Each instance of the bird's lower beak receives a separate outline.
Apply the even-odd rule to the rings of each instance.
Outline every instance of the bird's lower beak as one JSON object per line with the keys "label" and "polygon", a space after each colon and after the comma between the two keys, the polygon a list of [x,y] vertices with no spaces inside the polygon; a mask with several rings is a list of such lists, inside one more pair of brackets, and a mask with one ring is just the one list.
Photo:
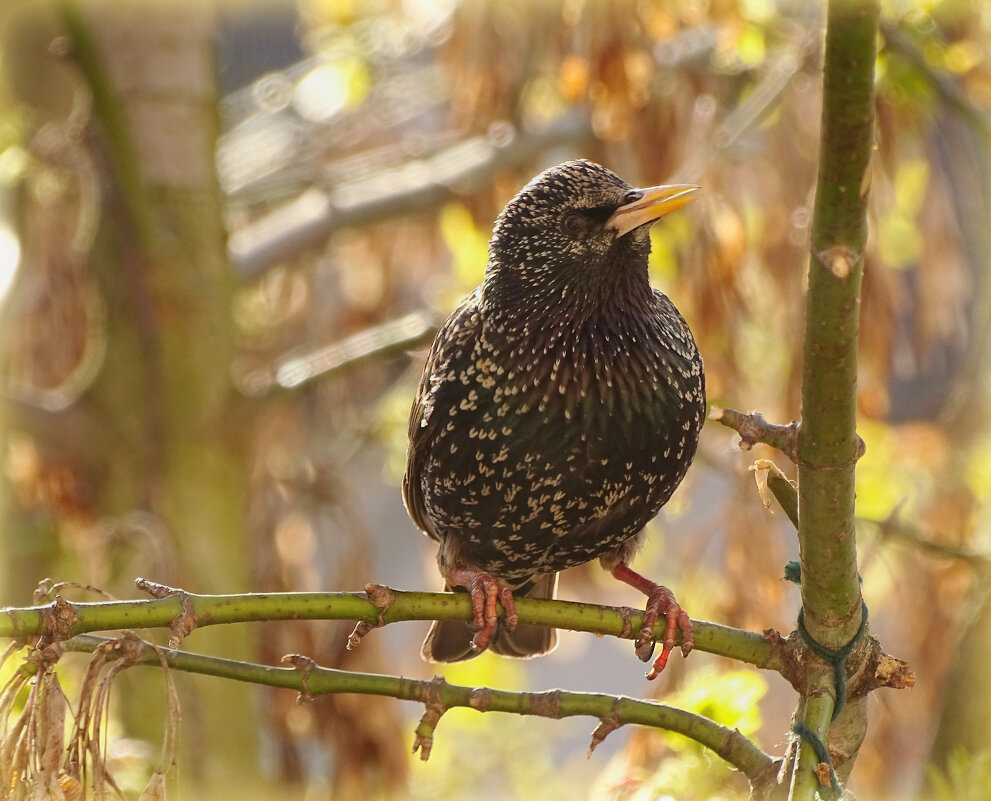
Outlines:
{"label": "bird's lower beak", "polygon": [[606,227],[612,227],[617,233],[617,237],[622,236],[643,225],[655,222],[667,214],[686,205],[694,200],[700,187],[696,185],[684,185],[659,186],[635,190],[642,195],[639,199],[619,207],[606,222]]}

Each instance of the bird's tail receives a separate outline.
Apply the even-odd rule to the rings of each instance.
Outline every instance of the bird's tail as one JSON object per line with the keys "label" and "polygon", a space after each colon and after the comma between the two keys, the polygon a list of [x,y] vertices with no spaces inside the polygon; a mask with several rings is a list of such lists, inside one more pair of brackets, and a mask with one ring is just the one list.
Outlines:
{"label": "bird's tail", "polygon": [[[481,651],[474,650],[470,645],[476,630],[470,623],[459,621],[434,621],[420,651],[425,661],[439,663],[462,661],[478,655]],[[524,624],[520,624],[511,632],[507,631],[500,621],[493,633],[487,648],[501,655],[518,658],[529,658],[549,653],[557,646],[556,628]],[[555,596],[557,585],[557,572],[539,578],[521,595],[515,596],[539,599],[551,599]]]}

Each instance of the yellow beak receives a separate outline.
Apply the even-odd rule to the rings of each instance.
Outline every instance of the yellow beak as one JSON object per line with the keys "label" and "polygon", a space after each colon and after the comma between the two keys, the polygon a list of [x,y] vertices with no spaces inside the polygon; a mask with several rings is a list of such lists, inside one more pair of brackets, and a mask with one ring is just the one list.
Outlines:
{"label": "yellow beak", "polygon": [[612,227],[617,233],[618,238],[643,225],[655,222],[667,214],[680,208],[695,200],[700,187],[696,185],[670,185],[646,188],[635,190],[642,196],[632,202],[619,207],[605,223],[606,227]]}

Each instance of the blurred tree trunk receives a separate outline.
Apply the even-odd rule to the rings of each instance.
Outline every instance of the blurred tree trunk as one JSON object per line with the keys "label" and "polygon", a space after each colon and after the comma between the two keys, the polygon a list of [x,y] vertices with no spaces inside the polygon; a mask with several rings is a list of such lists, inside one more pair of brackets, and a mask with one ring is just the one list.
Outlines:
{"label": "blurred tree trunk", "polygon": [[[38,161],[26,174],[21,207],[23,262],[3,319],[4,379],[8,396],[2,416],[6,469],[3,603],[26,603],[31,588],[44,576],[90,582],[117,593],[133,593],[130,581],[137,575],[206,592],[246,591],[245,547],[246,421],[229,381],[234,342],[230,315],[234,284],[226,260],[220,196],[213,165],[217,127],[211,10],[198,4],[95,2],[24,8],[10,27],[9,79],[34,115],[32,152]],[[230,682],[186,683],[183,742],[197,751],[183,756],[186,779],[249,781],[256,765],[253,721],[247,689]],[[130,732],[156,742],[161,738],[161,684],[152,678],[152,686],[122,693],[121,714]],[[222,627],[194,647],[238,659],[249,656],[248,630]]]}
{"label": "blurred tree trunk", "polygon": [[[935,138],[936,157],[952,188],[952,218],[958,229],[972,287],[973,306],[968,311],[968,351],[944,415],[955,458],[951,469],[940,473],[936,479],[943,497],[954,499],[954,507],[961,520],[950,527],[951,532],[964,527],[967,513],[986,518],[991,499],[974,497],[966,484],[968,465],[988,457],[974,450],[983,448],[991,406],[991,368],[987,348],[991,331],[991,268],[988,263],[991,241],[987,222],[991,207],[991,167],[987,151],[988,133],[945,107],[941,112]],[[959,633],[947,672],[941,708],[936,711],[935,733],[929,757],[933,766],[943,771],[951,770],[955,754],[989,755],[988,722],[991,711],[991,682],[987,681],[988,664],[991,659],[991,597],[988,567],[980,564],[975,569],[966,609],[957,616]],[[986,547],[986,537],[976,537],[976,544]],[[932,626],[949,625],[937,617]]]}

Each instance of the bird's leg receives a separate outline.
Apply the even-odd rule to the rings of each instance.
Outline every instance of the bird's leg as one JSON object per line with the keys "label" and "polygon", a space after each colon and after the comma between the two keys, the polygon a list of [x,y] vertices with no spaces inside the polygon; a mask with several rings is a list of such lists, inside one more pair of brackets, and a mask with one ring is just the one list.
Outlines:
{"label": "bird's leg", "polygon": [[648,661],[653,653],[653,626],[659,614],[664,614],[667,622],[661,653],[653,663],[651,670],[645,675],[648,680],[656,678],[666,665],[668,658],[676,643],[678,628],[683,633],[682,652],[686,657],[694,647],[692,624],[687,614],[678,603],[669,589],[647,579],[633,570],[625,562],[621,562],[610,571],[615,578],[626,583],[647,595],[647,602],[640,632],[635,644],[637,655],[643,661]]}
{"label": "bird's leg", "polygon": [[447,578],[448,584],[465,587],[469,592],[473,606],[474,622],[477,631],[472,640],[472,648],[480,652],[486,648],[498,622],[497,601],[501,602],[506,612],[504,624],[508,631],[515,630],[518,620],[511,590],[486,572],[461,565],[454,568]]}

